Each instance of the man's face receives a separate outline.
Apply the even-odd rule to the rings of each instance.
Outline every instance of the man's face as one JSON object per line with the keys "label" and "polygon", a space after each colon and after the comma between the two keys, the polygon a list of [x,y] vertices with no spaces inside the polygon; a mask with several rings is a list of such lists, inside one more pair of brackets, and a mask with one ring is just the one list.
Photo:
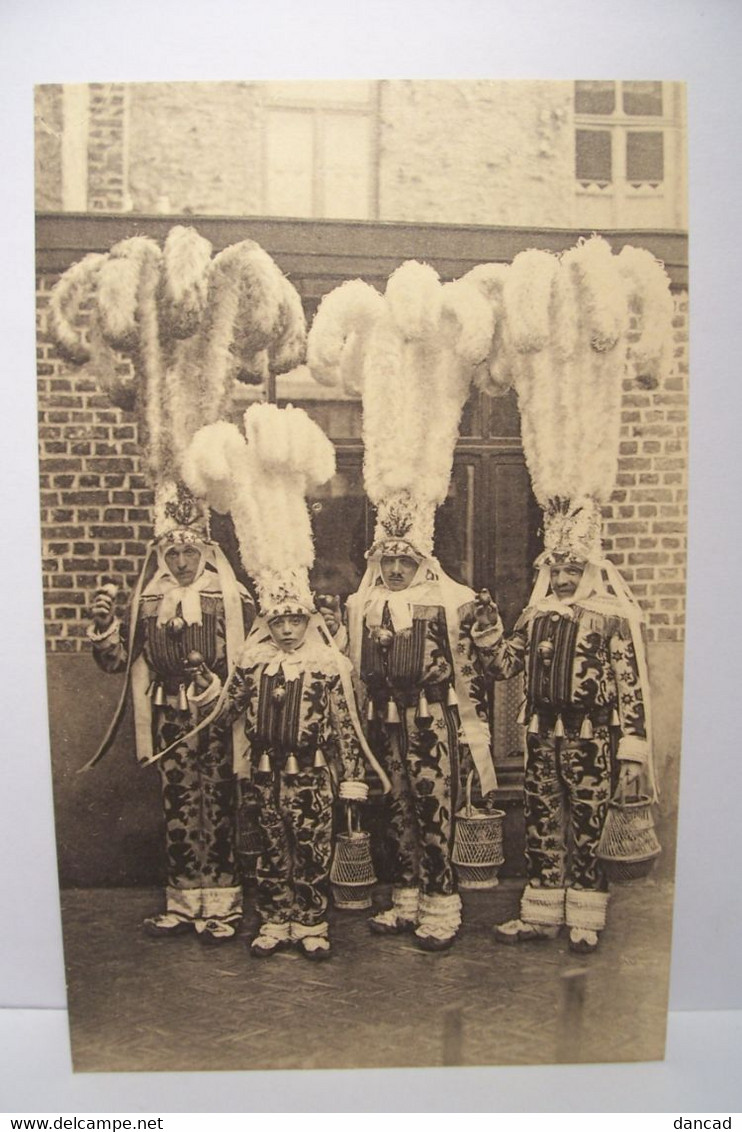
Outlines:
{"label": "man's face", "polygon": [[388,589],[395,591],[405,590],[411,583],[417,571],[418,565],[414,558],[405,555],[395,556],[384,555],[381,559],[381,571],[383,580]]}
{"label": "man's face", "polygon": [[575,563],[571,562],[552,566],[550,570],[550,582],[553,593],[561,600],[567,600],[574,596],[585,569],[585,563]]}
{"label": "man's face", "polygon": [[269,623],[268,628],[275,643],[283,650],[288,652],[298,647],[303,641],[307,631],[308,617],[298,614],[289,614],[272,619]]}
{"label": "man's face", "polygon": [[165,554],[165,561],[168,569],[179,585],[184,586],[190,585],[195,580],[201,560],[201,552],[197,547],[185,544],[172,546]]}

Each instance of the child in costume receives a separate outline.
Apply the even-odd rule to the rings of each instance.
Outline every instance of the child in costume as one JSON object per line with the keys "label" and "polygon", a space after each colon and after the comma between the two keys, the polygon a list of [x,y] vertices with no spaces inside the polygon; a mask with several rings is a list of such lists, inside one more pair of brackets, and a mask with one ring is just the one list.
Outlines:
{"label": "child in costume", "polygon": [[[257,797],[262,849],[257,865],[257,909],[262,924],[249,949],[259,959],[295,943],[307,959],[323,960],[332,956],[328,919],[334,798],[360,803],[367,798],[368,787],[364,780],[364,742],[355,706],[349,661],[340,654],[313,603],[307,575],[315,557],[305,494],[310,487],[327,481],[335,473],[334,447],[302,410],[255,404],[244,414],[247,445],[234,425],[215,426],[197,435],[190,465],[191,481],[207,494],[226,491],[245,566],[256,582],[261,613],[246,640],[236,670],[211,713],[216,728],[240,725],[248,744],[237,774],[251,785]],[[220,468],[214,464],[217,450],[225,456]]]}
{"label": "child in costume", "polygon": [[317,380],[363,391],[364,480],[368,496],[377,508],[376,533],[361,586],[347,601],[349,653],[365,696],[368,738],[392,782],[389,835],[394,849],[392,907],[372,917],[369,928],[377,935],[413,931],[420,949],[440,952],[453,944],[461,924],[461,902],[451,858],[453,828],[462,762],[474,762],[483,796],[496,787],[482,667],[469,631],[474,621],[474,592],[447,576],[433,554],[434,512],[447,496],[460,418],[476,365],[485,360],[492,334],[492,314],[476,288],[460,283],[442,285],[432,267],[409,261],[390,276],[384,297],[360,281],[345,284],[324,298],[308,338],[308,362]]}
{"label": "child in costume", "polygon": [[495,302],[500,327],[487,369],[480,372],[484,389],[501,393],[510,381],[517,391],[524,450],[534,492],[544,514],[544,553],[536,560],[537,576],[528,605],[509,636],[487,591],[480,595],[473,634],[497,679],[525,675],[526,764],[525,768],[526,886],[521,899],[519,917],[497,926],[494,936],[502,943],[554,938],[566,923],[572,951],[593,952],[605,927],[609,893],[598,850],[610,799],[643,776],[652,798],[656,797],[652,760],[648,677],[642,612],[614,565],[604,555],[601,543],[602,506],[610,500],[617,472],[622,386],[627,368],[627,337],[632,313],[640,315],[642,330],[632,348],[631,360],[641,373],[654,374],[668,351],[672,305],[666,274],[650,254],[627,246],[615,257],[605,241],[595,236],[558,257],[537,250],[520,253],[509,268],[484,264],[469,274]]}

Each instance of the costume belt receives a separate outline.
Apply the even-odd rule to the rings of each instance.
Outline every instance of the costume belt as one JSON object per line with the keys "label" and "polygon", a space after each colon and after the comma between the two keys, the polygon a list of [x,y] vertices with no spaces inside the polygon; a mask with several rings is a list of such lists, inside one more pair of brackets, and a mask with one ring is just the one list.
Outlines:
{"label": "costume belt", "polygon": [[418,705],[421,692],[425,695],[428,703],[436,703],[445,704],[448,698],[450,685],[447,681],[442,683],[424,684],[402,689],[397,687],[389,688],[369,688],[369,697],[380,712],[392,699],[399,709],[414,707]]}
{"label": "costume belt", "polygon": [[552,705],[544,706],[534,705],[529,718],[528,732],[542,735],[548,735],[558,739],[568,733],[577,733],[580,738],[591,739],[594,727],[617,727],[621,725],[615,708],[602,706],[584,710],[569,706],[558,708]]}
{"label": "costume belt", "polygon": [[254,773],[262,775],[282,772],[287,775],[292,775],[311,770],[319,770],[328,767],[321,748],[312,745],[301,747],[294,750],[285,750],[266,745],[261,748],[254,748],[252,757]]}

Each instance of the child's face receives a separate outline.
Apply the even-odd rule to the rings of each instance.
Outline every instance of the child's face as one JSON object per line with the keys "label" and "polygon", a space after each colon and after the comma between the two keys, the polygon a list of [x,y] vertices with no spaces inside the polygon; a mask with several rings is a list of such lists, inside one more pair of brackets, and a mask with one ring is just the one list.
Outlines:
{"label": "child's face", "polygon": [[274,641],[284,651],[291,651],[299,646],[303,642],[307,629],[308,617],[298,614],[288,614],[270,620],[268,628]]}

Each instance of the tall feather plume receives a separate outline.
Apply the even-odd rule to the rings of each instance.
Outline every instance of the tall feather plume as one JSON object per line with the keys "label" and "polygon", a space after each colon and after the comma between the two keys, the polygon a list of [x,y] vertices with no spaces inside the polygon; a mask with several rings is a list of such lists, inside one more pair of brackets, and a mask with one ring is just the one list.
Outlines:
{"label": "tall feather plume", "polygon": [[137,405],[137,377],[133,369],[122,359],[122,355],[111,347],[105,339],[102,332],[99,311],[94,306],[90,319],[90,361],[87,368],[91,370],[101,390],[109,399],[112,405],[126,412],[135,412]]}
{"label": "tall feather plume", "polygon": [[[247,240],[223,250],[213,261],[213,279],[223,305],[218,321],[225,321],[216,334],[220,341],[219,349],[227,348],[236,363],[236,375],[266,377],[273,349],[289,369],[302,360],[305,326],[303,312],[294,289],[268,254],[253,241]],[[231,327],[227,324],[233,312]]]}
{"label": "tall feather plume", "polygon": [[206,501],[210,507],[222,514],[230,512],[240,492],[249,490],[249,471],[247,459],[247,446],[243,435],[235,424],[220,420],[204,426],[196,431],[184,456],[182,471],[184,481],[194,495]]}
{"label": "tall feather plume", "polygon": [[504,396],[513,386],[516,365],[515,350],[508,321],[505,316],[504,295],[504,286],[509,268],[506,264],[492,263],[478,265],[462,277],[461,281],[471,283],[489,304],[493,319],[493,333],[487,358],[475,368],[474,383],[481,391],[491,396]]}
{"label": "tall feather plume", "polygon": [[553,277],[558,269],[558,260],[549,253],[533,249],[517,254],[504,280],[503,291],[513,345],[517,351],[523,354],[537,352],[545,346],[550,337],[549,310]]}
{"label": "tall feather plume", "polygon": [[[233,246],[211,260],[211,245],[193,229],[177,225],[168,234],[163,251],[148,237],[133,237],[115,244],[108,255],[91,255],[69,269],[56,286],[50,300],[49,327],[63,354],[78,364],[86,362],[115,405],[137,412],[141,443],[154,481],[178,480],[185,451],[198,427],[215,421],[228,410],[234,374],[241,370],[259,367],[264,378],[270,370],[302,361],[306,329],[300,296],[267,254],[252,240]],[[82,309],[91,306],[90,349],[83,338]],[[122,373],[122,354],[130,356],[135,374],[130,378]]]}
{"label": "tall feather plume", "polygon": [[658,262],[646,251],[627,247],[616,257],[605,240],[595,235],[558,256],[534,250],[517,255],[511,266],[481,265],[466,275],[490,299],[495,311],[495,332],[487,370],[477,370],[479,387],[492,392],[492,373],[500,366],[517,390],[524,451],[536,497],[544,510],[568,516],[583,507],[586,523],[599,515],[598,506],[610,499],[617,471],[622,393],[631,310],[641,315],[641,334],[632,352],[642,365],[658,364],[670,339],[672,306],[667,277]]}
{"label": "tall feather plume", "polygon": [[97,300],[103,334],[112,347],[129,355],[138,349],[140,336],[140,281],[146,265],[155,260],[159,264],[162,254],[156,242],[148,237],[137,236],[121,241],[113,246],[98,275]]}
{"label": "tall feather plume", "polygon": [[440,286],[440,312],[437,332],[426,340],[418,358],[420,393],[426,404],[425,439],[419,471],[419,494],[428,498],[435,508],[446,500],[462,412],[470,391],[473,373],[486,360],[493,332],[493,316],[491,308],[476,288],[469,283],[460,280]]}
{"label": "tall feather plume", "polygon": [[333,387],[340,386],[350,393],[360,393],[363,385],[363,366],[366,338],[384,309],[384,300],[377,290],[361,279],[347,281],[324,296],[314,318],[307,340],[307,362],[314,378],[321,384]]}
{"label": "tall feather plume", "polygon": [[282,276],[282,294],[279,306],[279,314],[275,336],[268,348],[269,367],[272,373],[280,374],[288,372],[304,361],[306,351],[307,337],[306,319],[299,293],[286,276]]}
{"label": "tall feather plume", "polygon": [[332,443],[304,411],[290,406],[282,410],[270,404],[255,404],[244,413],[245,438],[234,425],[213,424],[197,432],[184,463],[188,486],[204,495],[211,505],[231,512],[244,566],[257,583],[261,607],[265,610],[282,593],[291,593],[310,603],[308,572],[314,561],[314,548],[306,492],[331,478],[335,470],[335,455]]}
{"label": "tall feather plume", "polygon": [[169,230],[163,250],[162,292],[160,306],[162,336],[164,340],[189,338],[198,330],[205,312],[208,294],[208,281],[212,250],[212,244],[192,228],[178,225]]}
{"label": "tall feather plume", "polygon": [[671,350],[671,337],[665,330],[673,321],[673,304],[669,279],[662,264],[649,251],[626,245],[617,257],[619,269],[627,285],[632,309],[639,315],[641,327],[639,339],[631,346],[630,361],[637,375],[658,378],[664,375],[670,362]]}
{"label": "tall feather plume", "polygon": [[137,406],[140,424],[140,437],[144,437],[144,449],[150,471],[156,479],[176,479],[178,475],[178,454],[174,449],[169,415],[164,410],[164,369],[160,337],[157,301],[160,280],[161,250],[155,245],[145,249],[137,256],[140,266],[138,285],[138,316],[139,336],[132,349],[134,364],[141,377],[140,398]]}
{"label": "tall feather plume", "polygon": [[390,276],[383,297],[358,279],[342,285],[323,298],[308,337],[308,362],[313,374],[323,383],[363,391],[364,478],[367,494],[379,511],[378,535],[396,524],[423,552],[432,552],[434,511],[447,495],[458,427],[474,371],[487,357],[493,330],[493,310],[480,291],[469,283],[442,284],[431,266],[408,260]]}
{"label": "tall feather plume", "polygon": [[441,308],[440,283],[437,272],[429,265],[412,260],[403,263],[389,278],[385,291],[388,309],[397,329],[404,340],[428,339],[437,333]]}
{"label": "tall feather plume", "polygon": [[90,253],[67,270],[52,290],[48,310],[48,331],[63,358],[74,365],[82,365],[91,359],[91,351],[84,338],[84,327],[81,321],[81,315],[95,293],[99,271],[106,259],[104,254]]}

